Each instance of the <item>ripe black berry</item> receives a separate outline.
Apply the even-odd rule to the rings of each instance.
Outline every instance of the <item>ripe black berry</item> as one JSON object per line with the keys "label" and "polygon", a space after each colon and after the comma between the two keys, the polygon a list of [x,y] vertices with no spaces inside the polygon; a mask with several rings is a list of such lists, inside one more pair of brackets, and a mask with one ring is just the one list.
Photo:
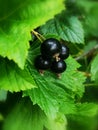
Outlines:
{"label": "ripe black berry", "polygon": [[53,61],[51,66],[51,70],[56,73],[59,74],[65,71],[67,66],[66,67],[66,63],[62,60],[57,61],[59,62],[55,61]]}
{"label": "ripe black berry", "polygon": [[50,39],[46,39],[41,45],[41,53],[43,56],[44,57],[49,58],[47,59],[55,58],[57,55],[58,57],[61,49],[61,45],[59,41],[57,39],[53,38],[48,38]]}
{"label": "ripe black berry", "polygon": [[60,56],[58,56],[62,59],[67,59],[69,55],[69,49],[66,45],[62,44],[61,45],[61,49]]}
{"label": "ripe black berry", "polygon": [[50,68],[51,64],[51,61],[44,59],[43,59],[42,55],[38,55],[35,59],[35,60],[34,64],[35,62],[35,67],[39,70],[45,70],[49,68]]}

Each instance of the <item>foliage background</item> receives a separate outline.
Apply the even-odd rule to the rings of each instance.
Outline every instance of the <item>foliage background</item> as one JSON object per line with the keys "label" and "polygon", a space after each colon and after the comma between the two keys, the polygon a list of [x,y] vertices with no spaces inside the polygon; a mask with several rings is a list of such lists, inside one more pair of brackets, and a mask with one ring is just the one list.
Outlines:
{"label": "foliage background", "polygon": [[[11,1],[4,0],[6,1],[1,0],[0,3],[0,69],[0,129],[3,130],[19,130],[17,129],[24,130],[74,130],[78,129],[83,130],[97,130],[98,128],[98,73],[98,68],[97,64],[98,58],[98,24],[98,4],[97,0],[65,0],[67,1],[60,0],[54,1],[56,0],[42,0],[31,0],[19,1],[9,0]],[[62,74],[61,79],[57,79],[56,75],[49,71],[45,72],[44,76],[41,76],[37,71],[34,66],[34,60],[36,55],[40,54],[40,47],[41,41],[33,37],[30,33],[30,31],[38,27],[37,31],[46,38],[51,37],[56,38],[65,44],[67,44],[70,49],[70,54],[69,58],[65,61],[67,64],[67,70]],[[28,42],[31,41],[32,45]]]}

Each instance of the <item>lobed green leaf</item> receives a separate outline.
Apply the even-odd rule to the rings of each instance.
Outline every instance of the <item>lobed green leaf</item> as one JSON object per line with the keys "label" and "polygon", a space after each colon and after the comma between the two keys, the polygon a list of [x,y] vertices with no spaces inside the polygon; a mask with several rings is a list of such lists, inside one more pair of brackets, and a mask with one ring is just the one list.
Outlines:
{"label": "lobed green leaf", "polygon": [[78,19],[77,17],[73,16],[71,16],[63,12],[63,13],[57,16],[53,19],[48,21],[46,24],[41,27],[41,32],[46,35],[46,34],[50,35],[48,34],[52,35],[51,34],[55,35],[60,38],[66,41],[79,44],[82,43],[80,44],[84,44],[84,33],[83,28],[81,23]]}
{"label": "lobed green leaf", "polygon": [[0,66],[0,70],[1,68],[0,73],[0,89],[7,90],[13,92],[13,91],[18,92],[18,91],[30,89],[36,87],[35,83],[33,79],[29,73],[26,69],[24,70],[22,70],[19,68],[18,67],[15,63],[6,59],[1,58],[0,61],[1,61]]}
{"label": "lobed green leaf", "polygon": [[36,86],[37,88],[25,91],[24,94],[24,96],[29,96],[34,104],[38,104],[41,108],[47,115],[52,115],[54,118],[57,112],[58,113],[60,111],[66,113],[64,114],[73,113],[75,105],[74,103],[75,97],[81,98],[84,92],[84,87],[83,83],[85,80],[85,79],[84,75],[80,72],[77,71],[77,68],[81,66],[70,56],[65,62],[67,63],[67,70],[62,74],[61,79],[58,79],[57,76],[50,71],[46,71],[44,74],[44,76],[41,76],[34,66],[34,60],[36,56],[36,55],[40,54],[40,43],[37,41],[35,41],[32,46],[29,53],[28,65],[28,69],[30,72],[36,84]]}
{"label": "lobed green leaf", "polygon": [[23,69],[24,67],[28,52],[29,46],[30,32],[33,29],[41,25],[51,18],[53,18],[53,16],[61,11],[64,7],[63,0],[57,0],[55,3],[55,0],[43,0],[45,1],[37,0],[27,0],[23,1],[17,0],[18,1],[8,0],[10,1],[4,0],[6,1],[2,0],[0,2],[1,7],[0,5],[0,55],[4,57],[6,57],[11,60],[15,60],[13,61],[18,64],[19,67]]}

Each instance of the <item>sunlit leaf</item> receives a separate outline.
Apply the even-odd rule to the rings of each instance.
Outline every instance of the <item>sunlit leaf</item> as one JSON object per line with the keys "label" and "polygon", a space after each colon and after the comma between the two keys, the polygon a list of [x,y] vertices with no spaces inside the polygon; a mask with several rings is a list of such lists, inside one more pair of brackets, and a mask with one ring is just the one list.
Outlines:
{"label": "sunlit leaf", "polygon": [[25,61],[27,57],[29,45],[30,35],[30,31],[35,28],[39,26],[44,23],[51,18],[53,18],[53,16],[61,11],[64,7],[63,0],[57,0],[55,3],[55,0],[43,0],[45,1],[37,0],[27,0],[23,1],[17,0],[18,1],[8,0],[10,1],[4,0],[6,1],[1,0],[0,3],[1,7],[0,5],[0,55],[4,57],[6,57],[13,60],[17,63],[19,67],[23,69],[24,67]]}
{"label": "sunlit leaf", "polygon": [[93,103],[79,103],[81,104],[77,104],[77,109],[76,114],[81,116],[85,116],[92,117],[97,115],[98,107],[98,105]]}
{"label": "sunlit leaf", "polygon": [[6,59],[1,58],[0,61],[1,61],[0,66],[0,70],[1,68],[0,73],[0,89],[2,89],[10,91],[16,91],[16,92],[18,91],[25,90],[36,87],[35,84],[35,83],[29,72],[25,69],[26,70],[20,70],[22,69],[18,68],[18,66],[14,63],[13,62]]}

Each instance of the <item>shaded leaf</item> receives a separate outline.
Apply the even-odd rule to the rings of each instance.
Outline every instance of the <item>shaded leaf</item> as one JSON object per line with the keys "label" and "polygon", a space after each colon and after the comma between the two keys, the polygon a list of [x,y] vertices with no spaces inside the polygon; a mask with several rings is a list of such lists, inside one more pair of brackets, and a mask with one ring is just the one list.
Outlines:
{"label": "shaded leaf", "polygon": [[48,35],[51,34],[49,35],[53,34],[64,40],[69,42],[76,43],[80,44],[80,43],[84,44],[84,33],[83,28],[81,23],[78,19],[78,18],[74,16],[69,16],[67,13],[67,15],[63,12],[62,14],[57,16],[53,19],[49,21],[44,25],[41,27],[41,29],[42,33],[46,35],[47,33]]}
{"label": "shaded leaf", "polygon": [[44,114],[38,106],[33,106],[31,102],[27,99],[24,100],[25,99],[21,99],[23,100],[18,103],[16,105],[11,112],[10,112],[5,120],[3,128],[3,130],[7,130],[9,127],[9,130],[43,130],[45,119],[46,118]]}
{"label": "shaded leaf", "polygon": [[96,1],[89,0],[91,1],[87,0],[86,1],[84,0],[80,1],[77,1],[77,3],[78,3],[81,8],[82,6],[82,10],[84,10],[84,14],[83,14],[85,19],[83,23],[84,25],[85,35],[89,36],[93,36],[98,37],[97,30],[98,32],[98,25],[97,27],[98,19],[98,8],[97,10],[98,6],[98,2]]}
{"label": "shaded leaf", "polygon": [[97,54],[92,62],[91,67],[91,71],[92,77],[91,75],[92,80],[96,80],[94,81],[98,82],[98,56]]}
{"label": "shaded leaf", "polygon": [[3,130],[7,130],[9,128],[11,130],[20,130],[18,129],[25,130],[43,130],[44,127],[48,129],[46,130],[55,130],[53,129],[60,130],[65,130],[67,122],[67,121],[64,115],[59,113],[59,115],[58,113],[54,119],[51,118],[51,116],[47,117],[46,116],[42,110],[37,105],[33,105],[31,101],[26,98],[24,98],[16,104],[13,108],[11,112],[9,113],[5,119],[4,123]]}
{"label": "shaded leaf", "polygon": [[75,115],[71,115],[67,118],[68,120],[68,125],[67,130],[78,130],[76,129],[83,130],[96,130],[97,126],[97,120],[94,116],[93,118],[91,117],[85,116]]}
{"label": "shaded leaf", "polygon": [[94,40],[90,41],[86,46],[85,44],[84,51],[85,53],[86,51],[86,53],[93,49],[97,44],[97,41]]}
{"label": "shaded leaf", "polygon": [[4,118],[2,114],[0,112],[0,122],[4,120]]}

